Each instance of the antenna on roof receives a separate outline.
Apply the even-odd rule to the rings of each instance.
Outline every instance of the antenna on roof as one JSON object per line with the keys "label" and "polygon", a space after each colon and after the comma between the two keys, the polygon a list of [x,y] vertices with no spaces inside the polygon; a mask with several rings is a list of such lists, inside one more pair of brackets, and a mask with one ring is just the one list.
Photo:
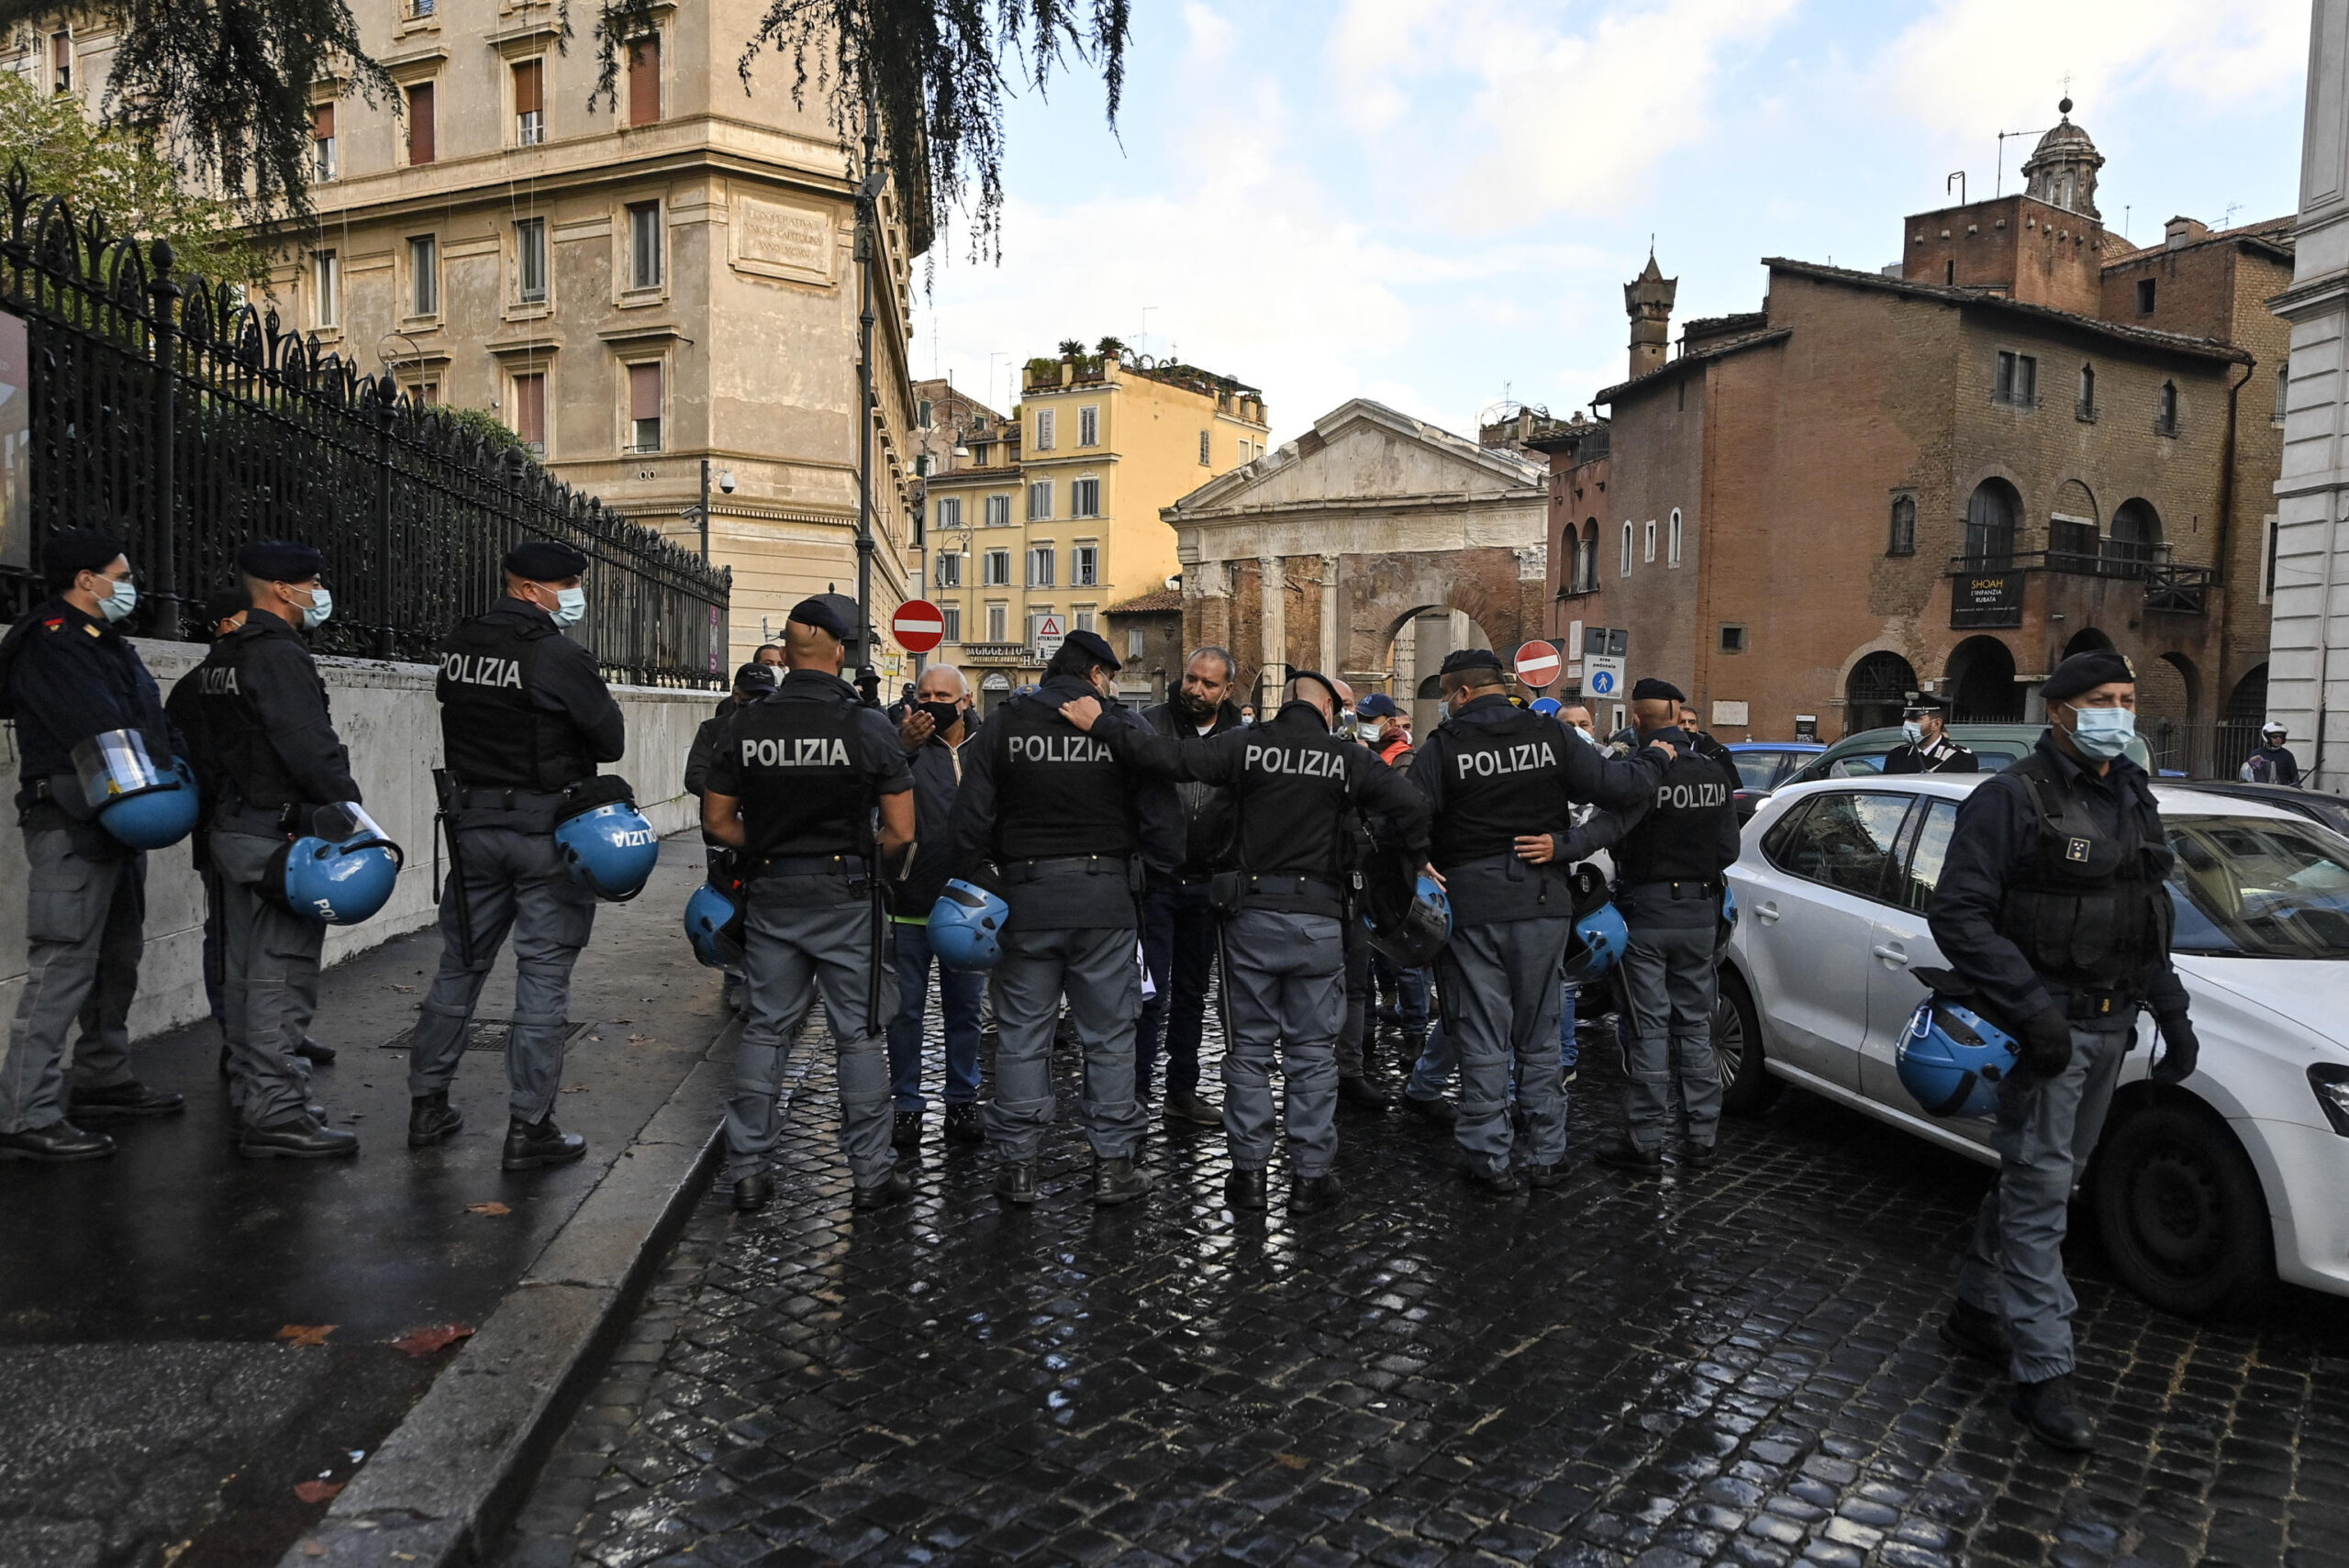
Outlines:
{"label": "antenna on roof", "polygon": [[2224,211],[2220,227],[2222,230],[2231,227],[2233,215],[2243,206],[2239,202],[2228,204]]}

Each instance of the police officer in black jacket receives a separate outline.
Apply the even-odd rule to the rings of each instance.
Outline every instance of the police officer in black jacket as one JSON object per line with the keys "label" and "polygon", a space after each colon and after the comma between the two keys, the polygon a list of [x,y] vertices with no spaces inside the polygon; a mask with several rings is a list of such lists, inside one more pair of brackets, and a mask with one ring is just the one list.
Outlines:
{"label": "police officer in black jacket", "polygon": [[892,1147],[889,1075],[882,1033],[895,1003],[884,969],[883,880],[899,875],[917,832],[913,785],[896,728],[840,676],[844,651],[861,622],[854,601],[829,593],[802,601],[790,611],[785,628],[785,674],[774,693],[738,712],[704,781],[703,827],[742,857],[748,1008],[726,1121],[727,1163],[738,1211],[756,1211],[773,1199],[768,1160],[780,1140],[779,1097],[787,1049],[820,991],[832,1035],[841,1109],[841,1140],[854,1184],[853,1207],[861,1211],[902,1202],[913,1188]]}
{"label": "police officer in black jacket", "polygon": [[[1639,1173],[1659,1172],[1675,1062],[1687,1114],[1687,1159],[1701,1167],[1714,1162],[1722,1089],[1710,1034],[1725,871],[1738,856],[1741,840],[1734,798],[1739,780],[1728,757],[1692,749],[1675,758],[1648,798],[1588,823],[1572,848],[1579,855],[1611,847],[1616,868],[1615,902],[1631,932],[1621,968],[1630,1025],[1624,1134],[1595,1155],[1601,1164]],[[1650,677],[1634,684],[1631,706],[1634,727],[1642,738],[1687,739],[1682,693],[1669,683]]]}
{"label": "police officer in black jacket", "polygon": [[516,952],[515,1011],[504,1057],[509,1084],[508,1120],[501,1163],[509,1172],[562,1163],[584,1156],[584,1138],[562,1131],[551,1115],[561,1084],[572,969],[593,932],[594,892],[572,876],[553,837],[563,793],[625,754],[625,719],[588,651],[562,634],[584,616],[586,556],[566,544],[535,539],[518,545],[504,559],[505,595],[485,613],[456,626],[443,646],[437,684],[446,767],[440,784],[451,863],[440,910],[442,958],[410,1040],[408,1146],[417,1150],[443,1142],[464,1125],[447,1094],[461,1063],[478,995],[511,930]]}
{"label": "police officer in black jacket", "polygon": [[[1141,772],[1119,762],[1105,735],[1082,732],[1061,711],[1065,704],[1090,695],[1114,706],[1118,661],[1104,639],[1081,628],[1069,634],[1035,694],[1016,696],[990,717],[966,765],[952,821],[955,874],[997,886],[1011,910],[994,984],[998,1040],[995,1095],[985,1112],[986,1133],[1000,1153],[995,1192],[1008,1203],[1026,1205],[1038,1197],[1037,1155],[1055,1106],[1048,1057],[1063,995],[1069,1003],[1085,1059],[1081,1120],[1096,1155],[1095,1203],[1112,1206],[1141,1196],[1152,1184],[1132,1159],[1146,1121],[1134,1095],[1134,1033],[1141,1003],[1137,944],[1142,848],[1156,834],[1179,864],[1181,823],[1171,788],[1147,788]],[[1135,716],[1111,705],[1097,725],[1140,725]]]}
{"label": "police officer in black jacket", "polygon": [[2174,861],[2147,775],[2125,753],[2134,735],[2134,672],[2122,655],[2104,650],[2067,658],[2043,684],[2051,726],[2031,755],[1982,784],[1962,803],[1928,917],[1933,940],[1965,991],[1960,999],[2013,1032],[2021,1043],[2023,1070],[2001,1083],[1993,1141],[2001,1162],[1957,1273],[1955,1304],[1943,1331],[1954,1344],[2008,1366],[2016,1384],[2013,1410],[2040,1438],[2063,1450],[2087,1450],[2093,1431],[2070,1386],[2076,1361],[2069,1319],[2077,1304],[2061,1266],[2069,1197],[2096,1145],[2141,1008],[2154,1015],[2165,1049],[2149,1073],[2155,1085],[2177,1084],[2194,1073],[2199,1053],[2186,992],[2168,957],[2173,915],[2165,881]]}
{"label": "police officer in black jacket", "polygon": [[[1217,940],[1217,924],[1208,898],[1208,880],[1230,845],[1234,828],[1234,795],[1226,787],[1189,779],[1175,785],[1184,814],[1184,859],[1174,866],[1149,865],[1142,944],[1156,994],[1144,1002],[1137,1034],[1137,1098],[1146,1102],[1163,1036],[1165,1051],[1164,1121],[1170,1131],[1221,1121],[1217,1108],[1198,1097],[1199,1052]],[[1235,673],[1231,654],[1221,647],[1205,646],[1191,653],[1180,686],[1166,702],[1142,711],[1141,723],[1156,735],[1189,746],[1242,728],[1240,708],[1230,698]]]}
{"label": "police officer in black jacket", "polygon": [[[1120,756],[1156,771],[1231,790],[1237,812],[1235,840],[1219,875],[1227,1039],[1223,1118],[1232,1160],[1226,1196],[1234,1209],[1264,1210],[1275,1119],[1269,1076],[1277,1060],[1286,1086],[1286,1133],[1295,1163],[1294,1209],[1330,1207],[1342,1194],[1334,1172],[1339,1073],[1337,1040],[1347,1012],[1345,926],[1351,922],[1352,825],[1358,814],[1377,812],[1413,865],[1426,857],[1429,815],[1426,796],[1354,742],[1331,733],[1342,700],[1338,684],[1316,672],[1297,672],[1273,719],[1192,745],[1153,735],[1141,727],[1110,725],[1099,728]],[[1079,701],[1063,713],[1090,729],[1092,705]]]}
{"label": "police officer in black jacket", "polygon": [[362,798],[331,721],[327,691],[300,632],[323,626],[333,609],[318,550],[299,543],[267,541],[241,547],[235,560],[251,604],[244,626],[216,642],[201,668],[200,699],[212,801],[208,848],[218,879],[222,915],[224,1031],[230,1051],[236,1147],[246,1157],[323,1158],[356,1153],[356,1134],[324,1125],[309,1109],[306,1065],[288,1051],[306,1035],[316,1010],[324,926],[263,892],[277,851],[312,829],[315,808]]}
{"label": "police officer in black jacket", "polygon": [[1427,795],[1433,811],[1431,858],[1452,905],[1453,934],[1440,962],[1443,1027],[1457,1051],[1463,1092],[1455,1131],[1468,1180],[1489,1196],[1518,1192],[1524,1184],[1511,1168],[1512,1129],[1508,1113],[1512,1057],[1531,1143],[1524,1181],[1545,1187],[1563,1180],[1565,1146],[1562,1068],[1558,1046],[1559,973],[1572,929],[1574,895],[1559,853],[1575,804],[1627,805],[1651,795],[1672,755],[1670,747],[1652,747],[1622,761],[1608,761],[1551,717],[1509,702],[1498,657],[1488,651],[1461,650],[1447,656],[1439,674],[1447,717],[1420,745],[1408,780]]}
{"label": "police officer in black jacket", "polygon": [[1888,774],[1929,773],[1969,773],[1980,771],[1977,755],[1953,740],[1945,733],[1950,700],[1932,693],[1918,693],[1909,699],[1903,717],[1903,742],[1887,754],[1883,771]]}
{"label": "police officer in black jacket", "polygon": [[[52,535],[42,550],[50,596],[18,619],[0,645],[0,687],[15,720],[21,776],[17,802],[28,861],[27,976],[0,1070],[0,1157],[58,1162],[111,1155],[114,1140],[79,1122],[180,1112],[184,1096],[141,1084],[130,1073],[127,1017],[136,992],[143,940],[145,856],[115,840],[86,809],[72,752],[79,742],[115,729],[142,730],[154,762],[166,767],[179,747],[153,679],[117,627],[136,604],[137,591],[122,541],[83,529]],[[62,1069],[67,1030],[80,1021],[70,1093]]]}

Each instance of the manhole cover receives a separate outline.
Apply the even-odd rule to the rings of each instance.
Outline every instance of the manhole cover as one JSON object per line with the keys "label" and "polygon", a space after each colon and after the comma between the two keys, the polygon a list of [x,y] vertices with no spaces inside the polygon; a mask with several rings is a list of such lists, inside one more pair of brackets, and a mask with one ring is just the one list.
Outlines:
{"label": "manhole cover", "polygon": [[[514,1020],[475,1018],[470,1025],[465,1048],[468,1051],[503,1052],[507,1047],[508,1032]],[[413,1028],[412,1024],[382,1043],[382,1049],[405,1050],[408,1048]],[[592,1025],[585,1022],[571,1022],[566,1024],[563,1042],[566,1048]]]}

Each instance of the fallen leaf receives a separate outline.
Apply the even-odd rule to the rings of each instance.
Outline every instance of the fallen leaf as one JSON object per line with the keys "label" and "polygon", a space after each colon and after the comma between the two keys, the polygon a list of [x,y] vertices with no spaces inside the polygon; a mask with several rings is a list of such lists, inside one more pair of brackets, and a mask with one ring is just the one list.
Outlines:
{"label": "fallen leaf", "polygon": [[[346,1483],[312,1480],[297,1483],[294,1489],[298,1498],[306,1503],[314,1504],[329,1501],[343,1490]],[[325,1550],[321,1547],[316,1554],[323,1555]]]}
{"label": "fallen leaf", "polygon": [[509,1207],[500,1202],[491,1201],[467,1206],[464,1212],[492,1216],[500,1216],[509,1214],[511,1210]]}
{"label": "fallen leaf", "polygon": [[567,1085],[562,1092],[567,1094],[589,1093],[589,1086],[583,1084]]}
{"label": "fallen leaf", "polygon": [[288,1341],[294,1347],[321,1347],[337,1326],[332,1324],[310,1326],[289,1324],[281,1328],[276,1337]]}
{"label": "fallen leaf", "polygon": [[413,994],[418,989],[415,986],[392,983],[389,987],[395,992],[403,994]]}
{"label": "fallen leaf", "polygon": [[1309,1468],[1311,1462],[1308,1457],[1289,1452],[1280,1452],[1275,1455],[1275,1462],[1284,1467],[1298,1470]]}
{"label": "fallen leaf", "polygon": [[417,1329],[391,1343],[393,1348],[417,1359],[433,1354],[451,1344],[473,1336],[476,1331],[473,1326],[463,1323]]}
{"label": "fallen leaf", "polygon": [[328,1551],[324,1544],[315,1540],[306,1540],[302,1542],[301,1549],[306,1557],[324,1557]]}

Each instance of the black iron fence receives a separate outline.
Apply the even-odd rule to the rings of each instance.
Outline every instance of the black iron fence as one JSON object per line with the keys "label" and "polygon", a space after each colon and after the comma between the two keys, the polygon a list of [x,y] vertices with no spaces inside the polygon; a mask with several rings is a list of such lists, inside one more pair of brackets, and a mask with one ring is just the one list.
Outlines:
{"label": "black iron fence", "polygon": [[2260,742],[2261,719],[2188,722],[2160,718],[2141,721],[2140,728],[2158,770],[2176,772],[2194,778],[2232,780]]}
{"label": "black iron fence", "polygon": [[0,245],[0,618],[13,618],[42,597],[42,542],[61,528],[95,527],[126,539],[144,585],[133,631],[166,638],[187,635],[206,594],[228,584],[236,548],[257,538],[297,539],[322,550],[337,612],[315,639],[320,652],[428,660],[452,622],[484,609],[498,595],[500,558],[527,537],[562,540],[590,557],[588,617],[574,631],[612,677],[641,684],[718,685],[725,682],[730,575],[549,475],[518,451],[497,451],[440,409],[407,398],[388,377],[371,377],[243,301],[236,290],[173,273],[169,248],[109,236],[102,214],[77,218],[62,199],[33,192],[19,168],[4,182],[7,220]]}

